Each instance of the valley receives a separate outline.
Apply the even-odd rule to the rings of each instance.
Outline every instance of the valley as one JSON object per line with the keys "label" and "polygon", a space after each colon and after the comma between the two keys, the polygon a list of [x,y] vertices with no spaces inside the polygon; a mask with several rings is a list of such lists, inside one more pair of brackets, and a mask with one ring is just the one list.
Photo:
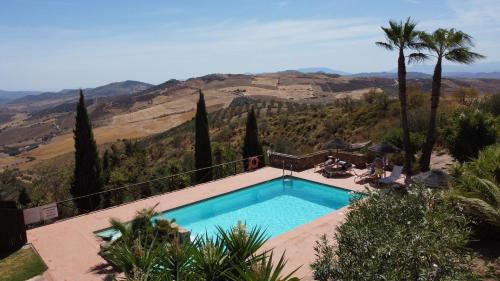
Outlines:
{"label": "valley", "polygon": [[[137,139],[160,133],[179,125],[193,118],[199,88],[205,93],[208,111],[211,112],[228,107],[235,98],[242,97],[258,100],[270,100],[309,104],[327,104],[339,99],[359,99],[366,93],[372,89],[385,92],[390,96],[396,97],[397,82],[391,78],[353,76],[319,73],[303,73],[295,71],[282,72],[253,75],[231,74],[212,74],[183,81],[171,80],[156,86],[140,82],[130,81],[119,82],[92,89],[84,89],[89,113],[93,123],[96,142],[101,145],[123,139]],[[0,108],[0,150],[0,168],[28,168],[41,161],[68,153],[73,150],[73,138],[74,110],[79,90],[64,90],[57,93],[46,93],[26,96],[9,102]],[[500,86],[500,80],[488,79],[443,79],[443,87],[445,95],[449,95],[461,87],[473,87],[483,94],[491,93]],[[430,91],[430,79],[414,79],[409,81],[417,86],[424,92]]]}

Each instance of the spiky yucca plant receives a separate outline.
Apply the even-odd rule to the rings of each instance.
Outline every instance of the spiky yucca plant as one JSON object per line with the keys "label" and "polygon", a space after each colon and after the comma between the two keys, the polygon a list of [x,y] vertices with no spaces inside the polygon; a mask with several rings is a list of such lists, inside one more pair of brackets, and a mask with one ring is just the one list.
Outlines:
{"label": "spiky yucca plant", "polygon": [[[239,223],[234,227],[228,230],[218,227],[216,235],[211,236],[207,234],[197,237],[193,242],[185,241],[181,244],[177,239],[171,240],[165,239],[156,231],[152,240],[145,239],[140,235],[148,234],[149,225],[143,222],[145,218],[151,218],[154,214],[150,209],[139,213],[136,223],[125,224],[114,221],[113,224],[122,232],[123,236],[106,249],[105,257],[124,272],[127,281],[164,280],[181,280],[185,281],[196,280],[214,281],[239,280],[253,280],[290,281],[299,279],[291,277],[297,270],[284,274],[286,262],[284,255],[274,265],[272,252],[261,249],[267,239],[266,234],[260,228],[254,227],[248,232],[244,224]],[[133,226],[140,228],[132,230]]]}

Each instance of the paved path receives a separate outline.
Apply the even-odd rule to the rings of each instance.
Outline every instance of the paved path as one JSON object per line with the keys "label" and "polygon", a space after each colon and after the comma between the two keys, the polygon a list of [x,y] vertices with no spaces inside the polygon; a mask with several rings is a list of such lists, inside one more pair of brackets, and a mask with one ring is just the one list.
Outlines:
{"label": "paved path", "polygon": [[[163,211],[239,189],[251,185],[276,178],[282,175],[282,169],[267,167],[259,170],[234,176],[169,193],[98,211],[34,229],[28,231],[28,241],[33,244],[48,266],[47,276],[56,281],[78,281],[103,280],[112,270],[98,254],[100,241],[93,232],[109,227],[109,219],[114,218],[129,222],[139,210],[159,204],[156,211]],[[322,233],[333,234],[335,228],[344,218],[347,207],[338,210],[269,240],[264,246],[269,249],[273,248],[279,256],[286,248],[286,256],[288,260],[287,271],[302,265],[297,274],[305,280],[312,279],[309,264],[314,260],[313,245]],[[344,179],[327,179],[310,170],[299,173],[293,173],[294,176],[356,191],[365,191],[363,185],[355,184],[352,177]]]}

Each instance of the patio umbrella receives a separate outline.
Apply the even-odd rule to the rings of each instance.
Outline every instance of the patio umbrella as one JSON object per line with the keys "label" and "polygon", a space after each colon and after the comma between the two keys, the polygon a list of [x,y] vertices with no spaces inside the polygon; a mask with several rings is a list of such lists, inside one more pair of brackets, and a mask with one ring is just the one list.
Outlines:
{"label": "patio umbrella", "polygon": [[338,156],[338,151],[339,149],[343,149],[349,147],[349,145],[341,139],[340,138],[336,138],[326,143],[325,147],[328,149],[335,149]]}
{"label": "patio umbrella", "polygon": [[[386,157],[385,158],[385,154],[392,153],[396,153],[400,151],[400,149],[392,144],[387,142],[383,142],[375,145],[368,148],[368,150],[383,155],[383,165],[386,166],[388,161]],[[384,171],[384,178],[385,176],[385,169]]]}
{"label": "patio umbrella", "polygon": [[369,150],[380,154],[395,153],[400,151],[400,149],[390,143],[380,143],[370,147],[369,146]]}
{"label": "patio umbrella", "polygon": [[442,187],[447,186],[449,181],[449,177],[447,173],[441,170],[434,169],[429,171],[421,173],[412,177],[412,181],[416,183],[422,184],[429,187]]}

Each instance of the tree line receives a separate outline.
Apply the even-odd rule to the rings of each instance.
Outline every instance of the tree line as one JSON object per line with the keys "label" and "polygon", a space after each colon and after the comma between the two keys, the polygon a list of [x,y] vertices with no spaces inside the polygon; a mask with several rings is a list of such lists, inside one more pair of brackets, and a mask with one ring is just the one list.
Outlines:
{"label": "tree line", "polygon": [[[113,163],[118,161],[115,151],[116,147],[112,146],[112,153],[105,151],[102,160],[99,155],[93,133],[92,126],[85,104],[83,91],[80,89],[80,96],[76,110],[74,135],[75,155],[75,163],[70,191],[71,195],[75,198],[74,203],[79,213],[86,213],[100,208],[112,205],[111,195],[103,194],[104,186],[109,180],[109,168]],[[214,172],[220,177],[220,167],[212,167],[215,159],[216,164],[220,164],[220,149],[216,149],[213,157],[210,136],[210,132],[204,95],[200,89],[195,118],[195,135],[194,152],[195,184],[207,182],[214,179]],[[246,129],[241,152],[243,160],[243,166],[245,171],[249,170],[249,163],[248,158],[258,156],[258,168],[265,166],[262,146],[259,137],[256,114],[252,106],[247,116]],[[128,140],[125,144],[125,150],[132,154],[133,144]],[[146,197],[152,194],[146,186],[140,193]],[[180,172],[179,168],[171,167],[171,172]]]}

